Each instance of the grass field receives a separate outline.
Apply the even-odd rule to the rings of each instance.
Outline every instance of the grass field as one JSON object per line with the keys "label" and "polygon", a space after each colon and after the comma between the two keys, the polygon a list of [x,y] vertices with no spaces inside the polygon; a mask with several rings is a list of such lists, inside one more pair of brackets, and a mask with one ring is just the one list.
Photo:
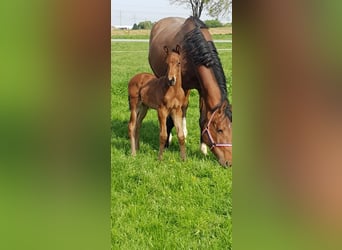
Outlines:
{"label": "grass field", "polygon": [[[137,42],[124,43],[112,42],[111,103],[111,129],[112,133],[111,148],[112,159],[111,218],[112,223],[111,236],[113,249],[231,249],[232,239],[232,169],[225,169],[220,166],[215,158],[211,153],[207,156],[202,155],[199,150],[199,138],[200,134],[198,124],[199,114],[197,90],[192,91],[190,98],[187,120],[189,134],[186,141],[187,159],[184,163],[180,160],[178,143],[176,139],[165,152],[163,161],[159,162],[157,158],[159,143],[159,127],[155,110],[150,110],[145,118],[141,129],[140,150],[134,158],[130,156],[130,147],[127,131],[127,126],[130,112],[128,107],[127,90],[128,80],[135,74],[141,72],[151,72],[147,59],[148,43]],[[231,58],[230,43],[216,43],[217,46],[230,89],[231,89]]]}
{"label": "grass field", "polygon": [[[144,39],[148,39],[150,32],[150,30],[126,30],[112,29],[111,34],[112,38],[129,38]],[[209,30],[214,39],[231,39],[232,37],[232,27],[221,27],[219,28],[210,28]]]}

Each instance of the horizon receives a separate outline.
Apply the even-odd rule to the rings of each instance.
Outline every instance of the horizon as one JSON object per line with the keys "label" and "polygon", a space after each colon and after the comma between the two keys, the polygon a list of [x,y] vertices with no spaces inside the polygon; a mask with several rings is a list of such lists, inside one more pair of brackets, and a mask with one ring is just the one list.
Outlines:
{"label": "horizon", "polygon": [[[115,5],[113,0],[111,0],[111,26],[133,26],[135,22],[138,25],[140,22],[147,21],[155,22],[165,17],[172,16],[187,18],[192,15],[192,11],[184,5],[171,5],[168,0],[151,0],[147,2],[144,2],[140,0],[136,0],[116,1]],[[232,22],[232,17],[231,13],[225,17],[217,18],[223,24]],[[205,21],[208,20],[214,20],[215,18],[209,16],[204,9],[201,16],[201,20]]]}

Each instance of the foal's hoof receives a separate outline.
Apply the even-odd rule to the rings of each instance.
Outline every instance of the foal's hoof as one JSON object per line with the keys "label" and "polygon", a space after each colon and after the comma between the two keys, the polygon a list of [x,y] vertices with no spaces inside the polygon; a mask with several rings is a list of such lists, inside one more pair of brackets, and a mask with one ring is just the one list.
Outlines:
{"label": "foal's hoof", "polygon": [[180,156],[182,161],[186,161],[186,155],[182,155]]}

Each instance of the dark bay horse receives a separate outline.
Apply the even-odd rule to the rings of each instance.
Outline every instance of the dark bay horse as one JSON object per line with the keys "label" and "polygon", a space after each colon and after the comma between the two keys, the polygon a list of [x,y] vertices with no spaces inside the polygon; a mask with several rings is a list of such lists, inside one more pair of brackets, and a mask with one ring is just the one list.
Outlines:
{"label": "dark bay horse", "polygon": [[157,109],[160,128],[159,143],[159,159],[161,161],[167,138],[166,120],[169,115],[171,116],[175,124],[180,147],[180,154],[183,161],[186,158],[185,141],[182,125],[182,107],[185,101],[185,94],[182,88],[181,71],[180,47],[177,45],[175,50],[169,52],[168,46],[164,46],[163,59],[167,66],[167,74],[157,79],[154,75],[147,73],[141,73],[136,75],[130,80],[128,85],[129,103],[131,114],[128,128],[131,145],[131,149],[132,155],[136,155],[136,151],[139,147],[139,131],[143,120],[149,108]]}
{"label": "dark bay horse", "polygon": [[[207,27],[202,21],[197,18],[191,17],[187,19],[174,17],[169,17],[160,20],[153,26],[150,36],[149,61],[151,67],[156,76],[161,76],[165,74],[168,66],[164,63],[163,52],[163,46],[170,46],[173,44],[180,44],[182,49],[181,59],[182,67],[182,86],[188,98],[189,89],[197,89],[200,96],[200,118],[199,122],[201,130],[201,141],[208,145],[211,150],[217,158],[222,166],[232,166],[232,114],[227,96],[226,80],[220,60],[215,46]],[[183,116],[186,116],[187,100],[183,106]]]}

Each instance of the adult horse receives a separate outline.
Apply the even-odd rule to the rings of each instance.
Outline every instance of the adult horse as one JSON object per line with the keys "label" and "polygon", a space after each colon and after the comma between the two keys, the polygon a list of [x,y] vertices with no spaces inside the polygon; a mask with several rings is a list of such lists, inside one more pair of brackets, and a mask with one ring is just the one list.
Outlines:
{"label": "adult horse", "polygon": [[[208,145],[222,166],[232,166],[232,114],[227,96],[226,80],[220,60],[214,43],[206,25],[200,19],[191,16],[187,19],[175,17],[170,17],[159,20],[152,28],[150,36],[149,59],[150,66],[157,77],[164,75],[167,70],[167,66],[164,62],[164,56],[163,49],[165,45],[170,47],[174,44],[180,44],[182,48],[181,61],[182,59],[182,86],[185,92],[189,93],[190,89],[197,89],[200,96],[200,118],[199,122],[201,130],[201,141]],[[183,106],[183,116],[185,117],[187,105]]]}

